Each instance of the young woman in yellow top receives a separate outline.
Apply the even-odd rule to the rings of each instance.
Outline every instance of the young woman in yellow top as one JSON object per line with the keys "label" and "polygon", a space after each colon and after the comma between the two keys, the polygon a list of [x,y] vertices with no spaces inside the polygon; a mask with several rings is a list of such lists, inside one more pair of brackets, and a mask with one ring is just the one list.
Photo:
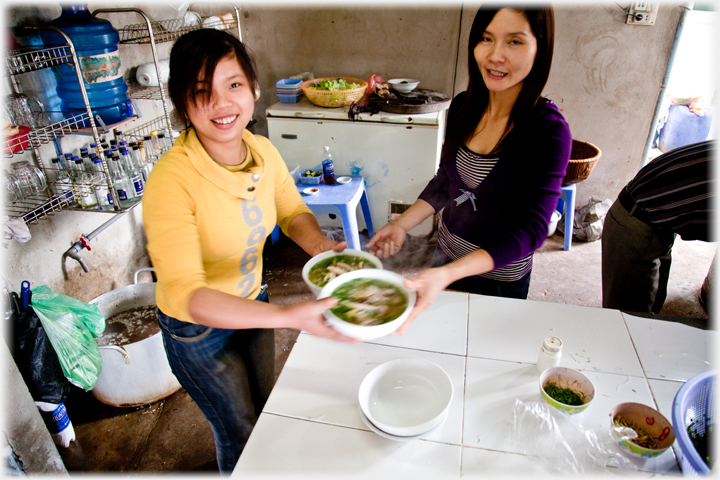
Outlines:
{"label": "young woman in yellow top", "polygon": [[174,375],[208,418],[214,433],[219,469],[231,473],[274,384],[274,328],[292,328],[337,341],[354,341],[325,326],[321,312],[337,303],[334,298],[299,303],[288,307],[268,304],[267,286],[262,282],[262,254],[264,242],[276,224],[311,256],[330,250],[343,251],[345,244],[326,239],[309,209],[305,206],[280,155],[266,138],[254,135],[245,129],[252,115],[258,93],[256,68],[241,42],[227,32],[206,28],[183,35],[171,49],[169,91],[177,113],[187,126],[171,150],[158,161],[147,182],[143,202],[143,219],[148,241],[147,248],[158,278],[156,296],[165,347]]}

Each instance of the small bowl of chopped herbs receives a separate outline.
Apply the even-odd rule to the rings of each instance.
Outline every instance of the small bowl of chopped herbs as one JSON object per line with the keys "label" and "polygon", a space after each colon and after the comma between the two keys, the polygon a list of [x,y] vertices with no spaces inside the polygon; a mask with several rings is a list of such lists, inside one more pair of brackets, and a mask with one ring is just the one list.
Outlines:
{"label": "small bowl of chopped herbs", "polygon": [[627,402],[616,405],[611,414],[611,432],[625,452],[633,456],[643,458],[651,458],[660,455],[672,445],[675,439],[672,423],[656,410],[643,404]]}
{"label": "small bowl of chopped herbs", "polygon": [[585,375],[579,371],[571,368],[563,367],[550,367],[541,374],[539,383],[541,393],[546,402],[552,406],[563,410],[570,414],[575,414],[583,411],[589,406],[595,395],[595,388],[591,380]]}

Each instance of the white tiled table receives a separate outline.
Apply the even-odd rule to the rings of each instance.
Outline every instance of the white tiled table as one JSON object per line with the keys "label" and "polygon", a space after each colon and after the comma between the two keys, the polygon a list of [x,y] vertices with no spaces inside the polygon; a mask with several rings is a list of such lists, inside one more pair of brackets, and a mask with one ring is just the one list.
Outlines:
{"label": "white tiled table", "polygon": [[[608,433],[610,411],[616,404],[631,401],[653,406],[670,420],[673,397],[684,382],[696,374],[715,368],[710,351],[717,334],[679,324],[635,317],[613,310],[443,292],[432,306],[420,315],[404,335],[395,335],[364,344],[341,344],[301,333],[232,475],[244,477],[261,477],[290,474],[303,477],[322,475],[440,478],[496,474],[547,474],[553,470],[533,457],[533,441],[516,441],[513,424],[516,401],[542,403],[535,364],[543,338],[553,334],[564,341],[561,365],[585,371],[596,386],[596,398],[587,410],[569,418],[584,429],[602,435]],[[441,366],[451,377],[455,391],[445,424],[422,439],[405,442],[390,441],[370,431],[360,417],[356,393],[363,378],[377,365],[396,358],[425,358]],[[627,461],[622,468],[646,476],[658,474],[680,475],[676,454],[680,453],[677,443],[657,459]]]}

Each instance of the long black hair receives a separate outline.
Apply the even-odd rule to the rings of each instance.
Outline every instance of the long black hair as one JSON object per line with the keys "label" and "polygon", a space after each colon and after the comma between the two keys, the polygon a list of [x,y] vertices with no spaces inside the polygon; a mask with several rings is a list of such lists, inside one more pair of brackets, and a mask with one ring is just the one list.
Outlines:
{"label": "long black hair", "polygon": [[[171,51],[169,65],[168,91],[177,115],[187,128],[191,123],[188,116],[188,105],[208,102],[212,89],[212,82],[215,69],[218,63],[227,56],[236,58],[253,90],[257,93],[258,77],[254,61],[242,43],[234,36],[224,31],[213,29],[199,29],[182,35],[174,44]],[[205,94],[196,95],[197,83],[199,78],[203,79]]]}
{"label": "long black hair", "polygon": [[550,5],[507,5],[492,4],[485,6],[481,6],[476,15],[470,33],[468,48],[468,65],[469,79],[465,100],[448,121],[448,127],[442,151],[443,156],[452,152],[471,138],[489,103],[489,91],[483,80],[473,50],[482,39],[485,31],[498,11],[505,7],[521,13],[525,16],[537,41],[537,52],[532,69],[524,81],[523,86],[512,110],[504,134],[491,153],[496,153],[504,146],[509,133],[514,128],[521,127],[535,107],[544,100],[541,95],[547,81],[551,67],[554,45],[554,13]]}

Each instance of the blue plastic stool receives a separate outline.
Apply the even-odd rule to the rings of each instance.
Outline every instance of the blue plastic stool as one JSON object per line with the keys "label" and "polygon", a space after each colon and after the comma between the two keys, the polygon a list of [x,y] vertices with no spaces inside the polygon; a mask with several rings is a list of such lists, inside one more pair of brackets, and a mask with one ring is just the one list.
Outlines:
{"label": "blue plastic stool", "polygon": [[572,240],[573,230],[574,216],[576,197],[576,184],[566,185],[561,187],[561,196],[558,200],[557,208],[561,213],[565,214],[565,227],[564,250],[566,251],[570,250]]}
{"label": "blue plastic stool", "polygon": [[[361,250],[356,213],[358,203],[360,204],[370,239],[374,234],[365,186],[364,177],[357,175],[353,175],[350,182],[343,184],[326,185],[322,183],[318,185],[295,184],[302,196],[304,202],[314,214],[335,214],[341,218],[348,249]],[[302,192],[309,187],[317,187],[319,192],[313,195],[307,195]]]}

